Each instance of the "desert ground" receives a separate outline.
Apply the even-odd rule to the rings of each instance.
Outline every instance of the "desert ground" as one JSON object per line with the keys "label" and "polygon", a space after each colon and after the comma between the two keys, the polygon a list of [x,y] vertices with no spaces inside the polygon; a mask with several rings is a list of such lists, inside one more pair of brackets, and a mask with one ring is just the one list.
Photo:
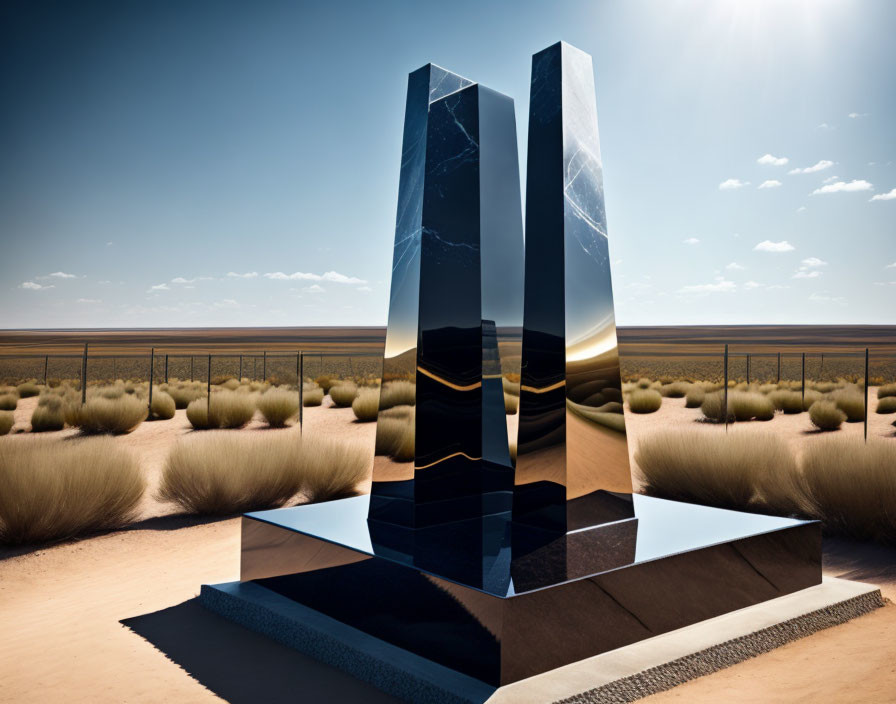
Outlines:
{"label": "desert ground", "polygon": [[[116,438],[138,455],[150,485],[138,522],[128,529],[36,549],[2,549],[0,562],[0,702],[40,702],[273,701],[393,701],[390,697],[205,611],[194,600],[201,584],[235,580],[239,571],[239,518],[211,519],[180,515],[171,506],[152,499],[167,451],[178,438],[194,433],[182,409],[169,421],[144,422],[133,433]],[[746,662],[650,698],[657,701],[717,702],[888,701],[896,699],[896,606],[891,604],[847,624],[812,635]],[[896,550],[868,543],[825,539],[825,574],[879,584],[885,596],[896,600]],[[702,432],[726,432],[723,428],[699,422],[699,409],[685,409],[683,399],[668,399],[659,413],[626,416],[633,455],[639,438],[661,427],[700,427]],[[305,433],[353,434],[373,447],[375,424],[355,422],[351,409],[331,408],[327,398],[323,407],[305,409]],[[798,450],[817,439],[805,415],[778,415],[766,426],[781,432]],[[870,415],[869,436],[887,442],[894,432],[888,416]],[[25,429],[37,398],[22,399],[16,412],[16,429]],[[268,430],[257,417],[245,429],[202,432],[286,433],[291,430]],[[75,429],[46,434],[37,441],[67,442],[78,433]],[[862,434],[861,424],[846,424],[840,433]],[[20,434],[3,442],[27,442],[37,440]]]}

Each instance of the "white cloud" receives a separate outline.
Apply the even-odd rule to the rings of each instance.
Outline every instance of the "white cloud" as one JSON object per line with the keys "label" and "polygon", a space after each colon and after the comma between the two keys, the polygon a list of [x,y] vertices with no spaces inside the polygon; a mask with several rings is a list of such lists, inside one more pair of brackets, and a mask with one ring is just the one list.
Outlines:
{"label": "white cloud", "polygon": [[852,112],[848,114],[848,117],[852,119],[856,119],[869,116],[868,115],[868,113],[864,113]]}
{"label": "white cloud", "polygon": [[718,185],[719,190],[733,190],[741,188],[747,186],[750,182],[731,178],[733,179],[728,179],[722,182]]}
{"label": "white cloud", "polygon": [[302,291],[308,293],[324,293],[326,289],[317,284],[311,284],[313,285],[303,288]]}
{"label": "white cloud", "polygon": [[806,211],[806,207],[804,206],[799,206],[801,207],[797,208],[796,212],[802,212]]}
{"label": "white cloud", "polygon": [[356,290],[363,292],[370,292],[374,289],[368,286],[358,286]]}
{"label": "white cloud", "polygon": [[47,276],[50,277],[64,279],[72,279],[77,278],[75,275],[67,273],[61,271],[57,271],[50,274]]}
{"label": "white cloud", "polygon": [[732,292],[736,290],[736,283],[726,280],[722,277],[716,277],[715,281],[711,283],[685,286],[680,289],[680,293],[701,293]]}
{"label": "white cloud", "polygon": [[822,194],[826,194],[842,192],[850,192],[867,191],[873,189],[873,185],[867,181],[863,180],[854,180],[848,183],[841,181],[827,184],[813,191],[811,195]]}
{"label": "white cloud", "polygon": [[820,160],[814,165],[809,167],[792,169],[787,173],[792,175],[797,174],[804,174],[815,173],[827,169],[834,165],[834,162],[829,160]]}
{"label": "white cloud", "polygon": [[227,277],[233,278],[237,278],[250,279],[258,277],[258,272],[250,271],[252,272],[240,273],[231,271],[227,273]]}
{"label": "white cloud", "polygon": [[345,284],[367,284],[366,280],[348,276],[334,271],[328,271],[321,275],[303,272],[295,272],[291,274],[287,274],[283,272],[269,272],[264,274],[264,277],[273,280],[299,280],[322,281]]}
{"label": "white cloud", "polygon": [[779,187],[783,185],[781,181],[772,179],[773,180],[766,180],[761,183],[758,187],[760,189],[766,189],[775,188]]}
{"label": "white cloud", "polygon": [[754,251],[772,252],[777,253],[793,251],[795,247],[785,240],[780,242],[773,242],[769,240],[766,240],[759,243],[754,247]]}
{"label": "white cloud", "polygon": [[115,245],[114,244],[114,242],[112,241],[107,241],[106,244],[107,247]]}
{"label": "white cloud", "polygon": [[825,122],[823,122],[817,126],[817,129],[826,130],[830,130],[835,129],[834,127]]}
{"label": "white cloud", "polygon": [[805,259],[801,263],[806,267],[816,267],[827,266],[829,263],[816,257],[810,257]]}
{"label": "white cloud", "polygon": [[810,270],[802,268],[796,271],[792,278],[797,279],[806,279],[817,278],[821,276],[822,272],[815,270]]}
{"label": "white cloud", "polygon": [[188,279],[184,277],[176,277],[171,280],[171,283],[180,284],[192,284],[196,282],[201,281],[213,280],[214,277],[204,276],[199,276],[192,278]]}
{"label": "white cloud", "polygon": [[724,267],[728,270],[743,270],[746,268],[736,262],[732,262]]}
{"label": "white cloud", "polygon": [[26,281],[20,284],[19,288],[27,290],[43,290],[55,288],[55,286],[51,285],[46,286],[32,281]]}
{"label": "white cloud", "polygon": [[888,265],[887,265],[883,268],[888,268],[886,269],[892,268],[896,268],[896,262],[893,263]]}
{"label": "white cloud", "polygon": [[812,293],[808,298],[808,300],[816,302],[825,302],[844,303],[845,301],[844,297],[839,297],[831,296],[827,294],[823,293]]}
{"label": "white cloud", "polygon": [[776,157],[768,153],[756,160],[758,164],[767,165],[781,166],[786,165],[790,160],[786,157]]}
{"label": "white cloud", "polygon": [[896,199],[896,188],[893,188],[892,190],[886,193],[878,194],[874,195],[869,201],[879,201],[892,200]]}
{"label": "white cloud", "polygon": [[754,289],[762,287],[762,284],[759,283],[751,280],[752,281],[747,281],[744,285],[745,290],[746,289]]}
{"label": "white cloud", "polygon": [[167,291],[171,289],[165,282],[160,284],[151,286],[149,291]]}
{"label": "white cloud", "polygon": [[684,244],[693,245],[699,244],[700,240],[695,237],[691,237],[684,240],[683,241]]}
{"label": "white cloud", "polygon": [[833,175],[823,180],[822,183],[829,183],[837,180],[839,177],[835,175]]}
{"label": "white cloud", "polygon": [[101,299],[79,298],[76,301],[76,303],[85,304],[95,304],[102,303]]}

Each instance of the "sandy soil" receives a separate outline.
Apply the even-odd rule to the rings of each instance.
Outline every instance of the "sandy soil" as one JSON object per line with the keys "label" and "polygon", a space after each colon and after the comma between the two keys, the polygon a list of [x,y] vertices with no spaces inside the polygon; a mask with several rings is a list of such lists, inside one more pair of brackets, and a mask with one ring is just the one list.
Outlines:
{"label": "sandy soil", "polygon": [[[146,500],[141,521],[127,530],[35,550],[0,550],[0,702],[296,701],[385,702],[393,700],[324,666],[207,613],[194,602],[200,584],[235,580],[239,570],[239,519],[209,520],[173,515],[171,507]],[[896,606],[891,605],[849,623],[814,635],[744,663],[650,698],[694,702],[896,701]],[[825,573],[880,584],[886,596],[896,600],[896,550],[871,545],[829,540],[825,545]],[[152,486],[156,483],[169,446],[192,432],[181,410],[172,421],[145,423],[130,435],[117,439],[138,454]],[[350,409],[314,408],[306,410],[306,432],[353,434],[374,446],[374,425],[353,422]],[[663,426],[688,424],[716,433],[724,430],[695,422],[700,412],[683,408],[683,400],[667,400],[661,413],[627,417],[633,446],[639,436]],[[804,415],[778,417],[766,426],[784,432],[797,449],[818,436],[807,431],[808,418]],[[871,416],[870,436],[893,436],[892,416]],[[26,399],[17,410],[17,428],[26,428],[35,399]],[[63,442],[73,431],[48,434],[47,438]],[[289,432],[264,430],[256,420],[244,432]],[[861,434],[861,423],[845,427],[842,433]]]}

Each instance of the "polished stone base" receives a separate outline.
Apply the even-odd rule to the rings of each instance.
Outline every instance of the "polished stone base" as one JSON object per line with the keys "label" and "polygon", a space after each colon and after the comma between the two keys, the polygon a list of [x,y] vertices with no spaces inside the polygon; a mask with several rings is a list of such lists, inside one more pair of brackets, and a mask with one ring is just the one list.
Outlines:
{"label": "polished stone base", "polygon": [[199,601],[209,609],[229,619],[334,666],[401,699],[419,704],[523,704],[631,702],[743,661],[788,643],[870,612],[885,604],[877,586],[825,577],[822,584],[661,635],[496,689],[354,629],[253,583],[231,583],[203,586]]}
{"label": "polished stone base", "polygon": [[821,537],[818,523],[721,510],[635,495],[636,517],[561,536],[539,534],[511,523],[506,514],[409,533],[367,522],[367,496],[247,515],[243,519],[241,581],[340,623],[390,645],[495,688],[714,617],[821,583]]}

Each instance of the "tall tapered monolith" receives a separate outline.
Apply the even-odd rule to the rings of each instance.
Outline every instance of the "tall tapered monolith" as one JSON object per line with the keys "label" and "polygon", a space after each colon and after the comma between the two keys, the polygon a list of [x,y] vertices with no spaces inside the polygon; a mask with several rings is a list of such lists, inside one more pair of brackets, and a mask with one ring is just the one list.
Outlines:
{"label": "tall tapered monolith", "polygon": [[526,212],[525,301],[518,448],[513,511],[514,520],[559,533],[633,517],[632,488],[623,413],[592,64],[590,56],[562,41],[533,56],[529,119]]}

